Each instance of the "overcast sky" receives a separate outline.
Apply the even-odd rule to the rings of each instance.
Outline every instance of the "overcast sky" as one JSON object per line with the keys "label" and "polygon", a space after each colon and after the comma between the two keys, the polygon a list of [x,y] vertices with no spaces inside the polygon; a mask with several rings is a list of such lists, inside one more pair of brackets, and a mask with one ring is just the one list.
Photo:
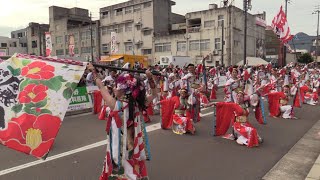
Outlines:
{"label": "overcast sky", "polygon": [[[70,8],[75,6],[88,9],[92,12],[95,19],[99,18],[99,8],[121,2],[128,1],[126,0],[0,0],[1,3],[0,8],[0,36],[10,36],[10,31],[26,27],[29,22],[49,23],[48,15],[49,17],[48,7],[53,5],[66,7]],[[320,4],[319,0],[290,0],[293,2],[288,5],[288,18],[289,24],[293,33],[304,32],[310,35],[316,35],[317,20],[317,16],[311,14],[315,10],[315,6]],[[173,12],[178,13],[183,15],[187,12],[208,9],[210,3],[215,3],[220,5],[221,0],[173,0],[177,3],[173,8]],[[285,0],[252,0],[252,9],[249,13],[256,13],[266,11],[268,24],[270,24],[273,18],[279,10],[280,6],[283,5]],[[242,4],[243,0],[234,0],[236,6],[242,8]]]}

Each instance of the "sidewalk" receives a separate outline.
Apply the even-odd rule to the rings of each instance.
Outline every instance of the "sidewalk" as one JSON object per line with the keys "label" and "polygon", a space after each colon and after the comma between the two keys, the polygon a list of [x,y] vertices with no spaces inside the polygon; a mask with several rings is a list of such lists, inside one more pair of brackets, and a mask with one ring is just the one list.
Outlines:
{"label": "sidewalk", "polygon": [[315,162],[315,163],[311,169],[305,180],[320,180],[320,154],[319,156]]}
{"label": "sidewalk", "polygon": [[317,136],[320,129],[320,119],[291,149],[262,179],[265,180],[316,180],[314,179],[320,180],[320,140]]}

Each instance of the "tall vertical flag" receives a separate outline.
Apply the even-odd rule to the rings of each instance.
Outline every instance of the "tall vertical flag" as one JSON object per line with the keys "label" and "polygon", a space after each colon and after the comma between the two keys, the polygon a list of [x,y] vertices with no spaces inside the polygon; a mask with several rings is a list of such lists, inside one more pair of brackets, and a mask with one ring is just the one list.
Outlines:
{"label": "tall vertical flag", "polygon": [[293,38],[292,34],[291,36],[290,28],[288,24],[285,12],[284,13],[283,9],[281,5],[279,13],[275,16],[272,22],[272,24],[271,26],[273,30],[276,34],[282,43],[285,44]]}
{"label": "tall vertical flag", "polygon": [[0,144],[10,148],[45,160],[53,144],[61,125],[74,90],[83,74],[86,67],[84,63],[71,60],[44,58],[42,57],[18,54],[5,61],[0,64],[0,72],[2,72],[0,76]]}
{"label": "tall vertical flag", "polygon": [[69,35],[69,53],[70,57],[73,57],[75,53],[74,54],[75,43],[74,39],[74,35]]}
{"label": "tall vertical flag", "polygon": [[115,32],[111,32],[111,54],[116,54],[118,52],[117,37],[117,33]]}
{"label": "tall vertical flag", "polygon": [[46,57],[50,57],[51,56],[52,48],[52,42],[51,33],[49,32],[45,32],[46,47]]}

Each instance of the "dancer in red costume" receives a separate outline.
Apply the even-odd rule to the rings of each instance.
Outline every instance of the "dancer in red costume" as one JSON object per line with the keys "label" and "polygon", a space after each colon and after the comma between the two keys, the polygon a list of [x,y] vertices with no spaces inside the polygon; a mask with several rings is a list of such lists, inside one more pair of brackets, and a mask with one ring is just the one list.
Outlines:
{"label": "dancer in red costume", "polygon": [[283,112],[282,117],[285,119],[296,119],[296,117],[294,117],[293,109],[293,105],[289,105],[290,93],[290,87],[287,85],[285,85],[282,92],[278,92],[270,93],[268,94],[268,98],[269,106],[270,116],[275,117],[279,117]]}
{"label": "dancer in red costume", "polygon": [[190,106],[192,106],[192,104],[189,104],[188,101],[188,91],[185,89],[181,89],[179,92],[180,96],[179,97],[177,96],[173,97],[172,100],[174,103],[173,123],[173,125],[172,129],[175,134],[179,134],[180,135],[184,134],[188,132],[192,134],[195,134],[195,127],[194,127],[192,119],[191,120]]}
{"label": "dancer in red costume", "polygon": [[107,152],[103,169],[102,175],[100,176],[100,180],[118,179],[125,180],[146,180],[148,179],[145,161],[149,159],[150,156],[148,138],[142,118],[142,114],[149,102],[157,96],[157,92],[156,85],[152,77],[152,75],[149,70],[146,73],[152,92],[152,96],[146,96],[145,84],[139,79],[130,74],[122,74],[117,79],[115,88],[113,90],[115,96],[112,97],[101,81],[93,66],[89,63],[88,67],[93,73],[94,81],[100,90],[105,103],[111,110],[106,118],[107,122],[106,130],[108,135]]}
{"label": "dancer in red costume", "polygon": [[248,147],[252,147],[259,146],[263,142],[262,138],[258,135],[257,130],[248,122],[249,110],[248,106],[244,100],[244,93],[241,91],[239,91],[236,96],[238,103],[226,102],[221,102],[215,103],[216,107],[216,124],[215,135],[218,136],[225,135],[231,125],[232,125],[233,133],[224,137],[228,139],[235,140],[239,145],[245,145]]}

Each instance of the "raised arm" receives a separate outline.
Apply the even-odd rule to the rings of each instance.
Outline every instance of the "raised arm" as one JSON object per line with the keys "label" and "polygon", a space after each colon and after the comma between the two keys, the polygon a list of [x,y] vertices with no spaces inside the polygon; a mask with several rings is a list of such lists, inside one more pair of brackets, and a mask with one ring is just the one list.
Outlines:
{"label": "raised arm", "polygon": [[101,93],[102,97],[105,102],[105,104],[113,110],[115,108],[116,100],[116,99],[112,97],[101,81],[101,80],[92,64],[89,64],[87,67],[88,69],[92,71],[93,77],[94,82],[95,82],[99,89]]}

